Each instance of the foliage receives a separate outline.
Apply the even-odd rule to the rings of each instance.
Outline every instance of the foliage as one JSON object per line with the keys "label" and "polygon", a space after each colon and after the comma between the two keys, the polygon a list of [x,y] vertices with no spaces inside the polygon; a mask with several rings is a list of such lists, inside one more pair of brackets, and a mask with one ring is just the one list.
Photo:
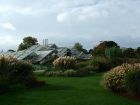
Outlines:
{"label": "foliage", "polygon": [[125,58],[116,57],[111,59],[110,60],[110,68],[111,68],[124,64],[122,63],[126,63],[124,59]]}
{"label": "foliage", "polygon": [[124,57],[123,56],[122,50],[118,47],[110,47],[112,48],[107,48],[105,51],[105,56],[111,59],[120,57]]}
{"label": "foliage", "polygon": [[126,76],[126,80],[125,78],[126,84],[127,89],[128,87],[128,91],[130,91],[137,95],[140,95],[140,68],[136,68],[136,70],[133,70],[127,73]]}
{"label": "foliage", "polygon": [[79,43],[75,43],[74,47],[72,47],[80,52],[88,53],[87,52],[87,50],[83,48],[83,45]]}
{"label": "foliage", "polygon": [[75,69],[80,69],[85,67],[89,65],[90,63],[89,59],[88,61],[78,61],[75,66],[77,68]]}
{"label": "foliage", "polygon": [[114,59],[114,63],[112,59],[111,61],[109,58],[99,56],[95,56],[97,57],[94,57],[90,60],[77,62],[76,65],[76,69],[84,71],[87,71],[85,70],[89,71],[94,72],[92,71],[97,72],[103,72],[109,70],[113,67],[115,66],[112,64],[112,61],[115,65],[115,61]]}
{"label": "foliage", "polygon": [[38,41],[36,40],[38,39],[30,36],[27,37],[23,38],[23,42],[19,45],[18,50],[18,51],[26,49],[32,46],[33,45],[37,45],[38,43],[37,44]]}
{"label": "foliage", "polygon": [[75,77],[77,74],[78,73],[74,70],[71,69],[69,70],[64,71],[64,76],[69,77]]}
{"label": "foliage", "polygon": [[1,83],[14,84],[19,84],[24,85],[28,84],[29,80],[31,82],[32,79],[33,81],[33,83],[36,79],[33,73],[34,68],[33,67],[30,63],[22,61],[18,61],[17,59],[10,56],[4,57],[6,56],[1,56],[0,59],[0,79]]}
{"label": "foliage", "polygon": [[17,72],[16,71],[16,69],[15,68],[18,63],[17,59],[10,56],[4,57],[6,56],[0,56],[0,73],[1,81],[11,81],[11,76],[13,76],[13,73]]}
{"label": "foliage", "polygon": [[91,55],[93,54],[93,49],[89,49],[88,54],[92,54]]}
{"label": "foliage", "polygon": [[95,57],[91,60],[90,65],[92,65],[96,71],[101,72],[109,70],[112,68],[111,62],[109,58],[98,56]]}
{"label": "foliage", "polygon": [[124,50],[123,53],[124,57],[131,58],[135,58],[136,57],[136,53],[134,49],[132,48],[128,48]]}
{"label": "foliage", "polygon": [[140,48],[139,46],[136,50],[136,51],[139,57],[140,55]]}
{"label": "foliage", "polygon": [[96,71],[97,70],[96,66],[92,65],[91,61],[92,62],[91,60],[86,60],[88,61],[81,61],[76,63],[76,67],[78,74],[82,76],[83,75],[84,76],[89,75]]}
{"label": "foliage", "polygon": [[83,46],[79,43],[75,43],[74,48],[81,52],[83,50]]}
{"label": "foliage", "polygon": [[93,74],[93,73],[95,70],[96,69],[92,66],[88,65],[89,66],[86,66],[77,71],[77,74],[79,74],[79,76],[87,76]]}
{"label": "foliage", "polygon": [[105,87],[113,91],[126,91],[126,87],[125,80],[126,74],[130,71],[137,69],[135,68],[140,68],[140,64],[138,63],[134,64],[123,64],[120,66],[118,66],[112,69],[106,73],[105,73],[103,77],[103,81],[102,82]]}
{"label": "foliage", "polygon": [[56,59],[53,63],[54,67],[60,69],[64,69],[62,70],[67,69],[71,69],[75,67],[76,62],[76,58],[74,57],[67,56],[63,57],[60,57]]}
{"label": "foliage", "polygon": [[93,53],[94,56],[105,56],[105,50],[109,48],[115,47],[119,47],[117,43],[113,41],[104,41],[102,42],[94,48]]}
{"label": "foliage", "polygon": [[6,52],[15,52],[15,50],[10,49]]}
{"label": "foliage", "polygon": [[59,71],[61,70],[57,71],[49,71],[45,72],[45,76],[53,77],[57,77],[62,76],[64,75],[63,71]]}
{"label": "foliage", "polygon": [[101,72],[107,71],[113,68],[114,67],[115,67],[124,63],[124,59],[122,58],[117,57],[111,58],[100,56],[95,56],[90,60],[90,64],[89,64],[93,69],[94,71]]}
{"label": "foliage", "polygon": [[12,82],[17,83],[21,83],[25,84],[29,81],[35,79],[33,80],[37,79],[35,78],[33,73],[34,69],[32,65],[30,63],[23,61],[18,61],[18,62],[15,66],[15,70],[17,70],[13,72],[10,78],[12,81]]}

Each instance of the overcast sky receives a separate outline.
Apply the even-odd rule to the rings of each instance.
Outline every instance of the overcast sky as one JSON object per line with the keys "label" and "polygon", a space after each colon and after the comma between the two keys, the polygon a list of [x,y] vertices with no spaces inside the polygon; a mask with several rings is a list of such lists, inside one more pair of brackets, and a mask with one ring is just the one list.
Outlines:
{"label": "overcast sky", "polygon": [[22,41],[23,37],[30,35],[37,38],[42,45],[42,39],[46,38],[49,39],[49,43],[55,43],[61,46],[72,46],[76,42],[80,42],[87,48],[92,48],[101,41],[106,40],[114,40],[120,45],[124,47],[136,47],[140,46],[140,0],[0,0],[0,50],[3,49],[5,50],[10,49],[16,49],[18,44]]}

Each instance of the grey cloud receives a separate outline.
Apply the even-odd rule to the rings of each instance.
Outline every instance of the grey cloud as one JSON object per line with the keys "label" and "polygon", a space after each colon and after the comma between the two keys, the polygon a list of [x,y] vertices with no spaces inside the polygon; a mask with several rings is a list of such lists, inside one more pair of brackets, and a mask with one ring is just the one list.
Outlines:
{"label": "grey cloud", "polygon": [[[140,14],[140,1],[138,0],[81,0],[26,0],[22,1],[20,0],[0,0],[1,4],[0,5],[0,24],[7,23],[11,23],[16,29],[14,32],[1,27],[0,34],[1,37],[8,40],[0,44],[0,49],[16,48],[18,43],[20,43],[22,38],[28,35],[32,35],[38,38],[40,43],[42,43],[42,39],[47,37],[51,43],[55,43],[63,46],[65,45],[70,46],[76,42],[79,41],[84,44],[86,48],[91,48],[95,45],[102,40],[112,40],[117,41],[120,45],[128,47],[130,46],[133,47],[139,46],[140,32],[139,30],[140,26],[140,20],[139,22]],[[10,40],[8,46],[3,44]]]}

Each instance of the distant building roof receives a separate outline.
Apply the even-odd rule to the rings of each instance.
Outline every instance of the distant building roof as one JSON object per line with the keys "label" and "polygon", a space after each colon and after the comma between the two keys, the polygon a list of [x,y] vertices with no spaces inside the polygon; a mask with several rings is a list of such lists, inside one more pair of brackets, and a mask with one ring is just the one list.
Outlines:
{"label": "distant building roof", "polygon": [[42,45],[41,45],[37,44],[39,45],[34,45],[25,50],[13,52],[13,51],[4,52],[2,51],[1,50],[0,55],[8,56],[12,56],[17,58],[19,60],[24,60],[31,59],[35,61],[36,62],[40,62],[46,58],[52,54],[54,54],[54,53],[60,57],[61,56],[73,56],[80,59],[90,59],[91,57],[91,55],[83,53],[84,52],[79,52],[79,51],[73,48],[62,47],[58,47],[54,44],[48,44],[47,47],[45,47]]}
{"label": "distant building roof", "polygon": [[37,56],[35,60],[36,61],[41,61],[42,60],[47,56],[53,52],[53,50],[48,50],[50,51],[38,51],[36,52]]}

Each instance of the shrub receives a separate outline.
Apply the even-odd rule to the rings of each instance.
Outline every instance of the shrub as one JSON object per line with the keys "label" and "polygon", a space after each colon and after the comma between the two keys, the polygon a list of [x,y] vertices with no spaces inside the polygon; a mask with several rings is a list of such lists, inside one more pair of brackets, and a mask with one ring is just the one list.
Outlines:
{"label": "shrub", "polygon": [[126,86],[128,90],[129,91],[130,91],[137,95],[140,95],[140,68],[137,68],[139,69],[133,70],[127,73],[126,78],[125,82],[126,80]]}
{"label": "shrub", "polygon": [[82,68],[76,72],[79,74],[79,75],[84,76],[92,74],[94,72],[94,68],[91,66],[87,66],[83,68]]}
{"label": "shrub", "polygon": [[33,72],[34,68],[33,67],[30,63],[22,61],[18,61],[16,65],[15,66],[15,70],[17,71],[13,71],[11,74],[10,80],[11,79],[13,83],[23,83],[23,84],[32,79],[35,78]]}
{"label": "shrub", "polygon": [[116,91],[125,91],[126,89],[125,80],[126,74],[130,71],[137,69],[135,68],[140,68],[140,64],[138,63],[136,64],[124,64],[120,66],[118,66],[116,67],[104,74],[102,84],[103,82],[104,87],[105,87],[111,90]]}
{"label": "shrub", "polygon": [[81,61],[77,62],[75,66],[76,66],[77,69],[80,69],[85,67],[89,65],[90,63],[90,61]]}
{"label": "shrub", "polygon": [[3,83],[12,84],[17,84],[26,85],[28,81],[35,80],[36,80],[36,79],[33,73],[34,68],[33,67],[30,63],[22,61],[18,61],[17,59],[10,56],[1,56],[0,59],[0,77],[1,77],[0,79],[2,83],[5,82]]}
{"label": "shrub", "polygon": [[78,74],[77,73],[76,71],[71,69],[72,70],[68,70],[64,71],[64,76],[70,77],[74,77]]}
{"label": "shrub", "polygon": [[0,56],[0,74],[1,80],[5,81],[10,80],[11,73],[16,70],[14,69],[16,64],[17,64],[18,60],[17,62],[17,59],[14,58],[9,56],[10,57]]}
{"label": "shrub", "polygon": [[111,69],[111,63],[110,59],[109,59],[105,57],[94,57],[90,63],[91,67],[92,65],[96,71],[101,72],[106,71]]}
{"label": "shrub", "polygon": [[56,59],[53,63],[54,67],[60,69],[71,69],[75,67],[76,62],[76,58],[67,56],[63,57],[60,57]]}
{"label": "shrub", "polygon": [[94,58],[90,61],[90,65],[94,68],[93,69],[98,72],[102,72],[107,71],[119,65],[123,64],[124,60],[121,58],[112,58],[112,59],[105,57],[101,57],[95,56],[97,57],[92,57]]}
{"label": "shrub", "polygon": [[110,47],[112,48],[107,48],[105,51],[105,56],[112,59],[114,58],[123,57],[123,55],[122,50],[118,47]]}
{"label": "shrub", "polygon": [[118,66],[124,64],[122,63],[127,63],[123,61],[125,60],[122,58],[115,57],[117,58],[113,58],[108,61],[110,61],[109,65],[110,69],[111,69]]}

